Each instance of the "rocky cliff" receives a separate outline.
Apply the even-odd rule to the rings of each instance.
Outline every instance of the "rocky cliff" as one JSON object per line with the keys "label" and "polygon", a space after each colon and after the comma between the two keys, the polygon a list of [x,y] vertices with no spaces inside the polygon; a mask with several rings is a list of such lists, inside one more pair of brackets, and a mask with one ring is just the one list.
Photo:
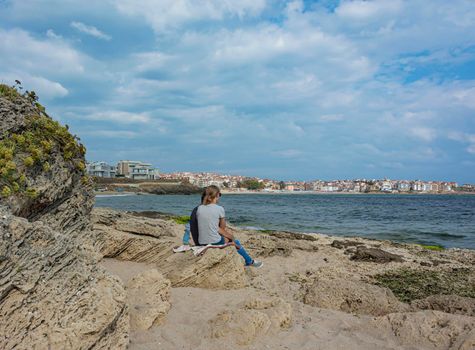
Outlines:
{"label": "rocky cliff", "polygon": [[32,93],[21,95],[14,89],[4,85],[0,85],[0,301],[0,349],[62,348],[81,349],[104,348],[124,348],[128,342],[128,315],[124,290],[120,282],[97,265],[98,256],[91,245],[95,240],[90,227],[90,214],[93,203],[93,196],[90,183],[84,172],[84,159],[85,149],[69,131],[47,115]]}

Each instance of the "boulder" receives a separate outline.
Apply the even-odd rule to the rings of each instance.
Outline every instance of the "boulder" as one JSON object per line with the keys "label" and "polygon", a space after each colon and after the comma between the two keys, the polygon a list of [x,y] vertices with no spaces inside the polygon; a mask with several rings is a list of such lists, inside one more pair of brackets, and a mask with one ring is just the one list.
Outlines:
{"label": "boulder", "polygon": [[158,219],[152,219],[134,216],[134,215],[105,208],[94,208],[92,216],[95,234],[97,238],[96,243],[97,248],[101,253],[103,257],[139,262],[156,263],[161,263],[168,257],[173,254],[170,248],[177,243],[176,235],[180,233],[180,227],[169,221]]}
{"label": "boulder", "polygon": [[431,310],[437,310],[442,311],[448,313],[464,315],[475,317],[475,298],[464,297],[456,295],[433,295],[426,298],[414,300],[411,302],[411,306],[416,309]]}
{"label": "boulder", "polygon": [[255,310],[238,310],[236,311],[225,311],[219,314],[213,319],[209,321],[210,331],[210,338],[226,338],[236,344],[243,346],[249,345],[254,342],[257,337],[265,335],[271,326],[271,322],[268,316],[263,312]]}
{"label": "boulder", "polygon": [[393,254],[378,248],[370,248],[363,246],[357,246],[356,252],[354,254],[351,258],[351,260],[360,261],[366,261],[379,263],[398,262],[402,262],[404,261],[400,255]]}
{"label": "boulder", "polygon": [[55,230],[39,221],[31,223],[24,219],[7,214],[4,207],[0,212],[1,221],[0,268],[0,319],[9,321],[0,323],[0,349],[63,348],[85,349],[94,348],[125,348],[128,342],[128,311],[125,301],[125,293],[121,283],[97,266],[97,261],[93,260],[89,251],[78,247],[78,240]]}
{"label": "boulder", "polygon": [[271,233],[251,235],[245,243],[246,247],[256,256],[260,257],[281,256],[286,257],[290,256],[293,250],[301,250],[313,252],[318,250],[315,237],[311,235],[305,234],[282,232],[271,232]]}
{"label": "boulder", "polygon": [[210,333],[210,338],[223,338],[236,344],[245,346],[252,344],[257,338],[265,335],[275,333],[290,326],[292,310],[290,304],[279,298],[253,298],[245,303],[244,308],[232,311],[228,310],[219,313],[216,317],[209,321]]}
{"label": "boulder", "polygon": [[160,264],[160,269],[171,282],[173,287],[197,287],[211,289],[236,289],[245,287],[248,283],[244,266],[244,261],[233,246],[222,249],[208,249],[202,256],[196,257],[190,252],[174,254]]}
{"label": "boulder", "polygon": [[407,311],[409,307],[399,301],[389,289],[376,286],[359,281],[341,278],[322,277],[317,278],[312,284],[307,286],[303,299],[303,303],[316,307],[335,310],[364,315],[373,315],[378,316],[401,311]]}
{"label": "boulder", "polygon": [[169,301],[170,297],[170,281],[165,278],[155,269],[151,269],[132,278],[127,284],[127,299],[130,310],[130,325],[132,330],[146,330],[155,325],[161,325],[171,306]]}
{"label": "boulder", "polygon": [[449,314],[438,311],[421,311],[409,313],[395,313],[376,318],[369,323],[382,332],[386,331],[392,333],[397,338],[401,345],[416,349],[431,349],[470,350],[475,348],[475,318],[466,316]]}
{"label": "boulder", "polygon": [[252,298],[245,303],[245,308],[247,309],[264,311],[268,316],[270,320],[272,325],[271,329],[277,330],[281,328],[286,328],[290,327],[292,320],[292,309],[291,305],[280,298],[271,298],[267,299],[263,298]]}

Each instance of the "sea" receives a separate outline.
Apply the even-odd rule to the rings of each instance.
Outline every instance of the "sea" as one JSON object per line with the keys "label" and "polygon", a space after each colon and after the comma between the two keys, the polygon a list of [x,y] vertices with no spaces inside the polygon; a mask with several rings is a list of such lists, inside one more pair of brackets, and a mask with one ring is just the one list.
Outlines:
{"label": "sea", "polygon": [[[227,220],[236,226],[259,230],[277,230],[294,232],[317,233],[341,236],[355,236],[429,245],[438,245],[448,248],[454,247],[475,249],[475,195],[419,195],[375,194],[299,194],[224,194],[218,203],[225,208]],[[189,215],[192,210],[200,201],[200,195],[97,195],[95,206],[134,211],[155,211],[177,215]]]}

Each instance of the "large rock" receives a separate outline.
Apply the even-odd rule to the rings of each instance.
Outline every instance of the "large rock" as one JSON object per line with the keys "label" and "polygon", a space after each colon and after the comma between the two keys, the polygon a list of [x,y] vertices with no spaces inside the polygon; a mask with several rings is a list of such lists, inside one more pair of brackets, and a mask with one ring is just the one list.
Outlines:
{"label": "large rock", "polygon": [[252,236],[245,242],[248,249],[252,251],[254,255],[261,257],[280,256],[289,257],[293,250],[300,250],[314,252],[318,250],[315,237],[311,235],[285,232],[271,232],[266,234],[260,233]]}
{"label": "large rock", "polygon": [[172,255],[165,261],[160,264],[160,269],[171,282],[173,287],[197,287],[211,289],[236,289],[244,287],[248,284],[244,266],[244,261],[241,256],[237,253],[235,248],[231,246],[223,249],[208,249],[205,254],[199,257],[195,257],[191,252],[176,254]]}
{"label": "large rock", "polygon": [[291,323],[291,316],[292,312],[290,304],[279,298],[266,299],[264,298],[253,298],[245,304],[244,309],[232,310],[227,310],[220,313],[215,317],[209,321],[209,335],[211,339],[223,338],[236,344],[245,346],[251,344],[259,337],[269,334],[278,332],[282,328],[288,328]]}
{"label": "large rock", "polygon": [[224,311],[216,316],[215,318],[209,321],[210,329],[210,338],[227,338],[236,344],[244,346],[253,343],[257,337],[265,335],[271,326],[271,322],[268,316],[263,312],[256,310],[238,310],[234,311]]}
{"label": "large rock", "polygon": [[413,300],[410,305],[416,309],[433,310],[437,310],[449,313],[465,315],[475,317],[475,298],[464,297],[456,295],[433,295],[423,299]]}
{"label": "large rock", "polygon": [[169,301],[170,297],[170,281],[165,278],[155,269],[151,269],[132,278],[127,284],[127,298],[130,309],[130,325],[132,330],[145,330],[151,327],[162,323],[171,306]]}
{"label": "large rock", "polygon": [[376,318],[370,323],[381,332],[389,332],[395,335],[401,345],[416,349],[429,349],[470,350],[475,349],[475,318],[466,316],[449,314],[437,311],[421,311],[410,313],[396,313]]}
{"label": "large rock", "polygon": [[305,304],[321,308],[338,310],[350,313],[379,316],[394,312],[405,311],[409,309],[408,305],[401,303],[389,289],[376,286],[362,282],[348,279],[340,278],[320,277],[307,287],[303,300]]}
{"label": "large rock", "polygon": [[356,251],[350,260],[361,261],[365,261],[379,263],[400,262],[404,262],[403,258],[399,255],[390,253],[381,249],[377,248],[370,248],[363,246],[358,245]]}
{"label": "large rock", "polygon": [[153,263],[161,263],[172,254],[172,247],[178,243],[176,236],[180,233],[182,228],[170,221],[137,217],[134,215],[105,208],[95,208],[92,215],[95,234],[97,238],[96,245],[98,249],[105,258],[115,258],[129,261]]}
{"label": "large rock", "polygon": [[91,249],[94,238],[91,231],[90,214],[93,203],[93,195],[90,183],[84,172],[84,148],[68,131],[46,115],[42,107],[32,98],[26,98],[2,86],[0,98],[0,169],[2,173],[0,211],[0,325],[0,349],[41,349],[72,348],[77,349],[112,348],[116,349],[125,348],[128,341],[128,311],[125,301],[125,292],[119,281],[97,266],[98,254]]}

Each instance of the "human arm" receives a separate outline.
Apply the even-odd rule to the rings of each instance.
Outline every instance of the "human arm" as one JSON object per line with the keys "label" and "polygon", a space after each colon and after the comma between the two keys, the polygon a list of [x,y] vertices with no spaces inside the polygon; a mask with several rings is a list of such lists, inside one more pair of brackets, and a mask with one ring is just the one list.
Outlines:
{"label": "human arm", "polygon": [[223,217],[219,219],[219,234],[228,239],[231,241],[235,240],[233,234],[229,232],[226,228],[226,221],[224,217]]}

